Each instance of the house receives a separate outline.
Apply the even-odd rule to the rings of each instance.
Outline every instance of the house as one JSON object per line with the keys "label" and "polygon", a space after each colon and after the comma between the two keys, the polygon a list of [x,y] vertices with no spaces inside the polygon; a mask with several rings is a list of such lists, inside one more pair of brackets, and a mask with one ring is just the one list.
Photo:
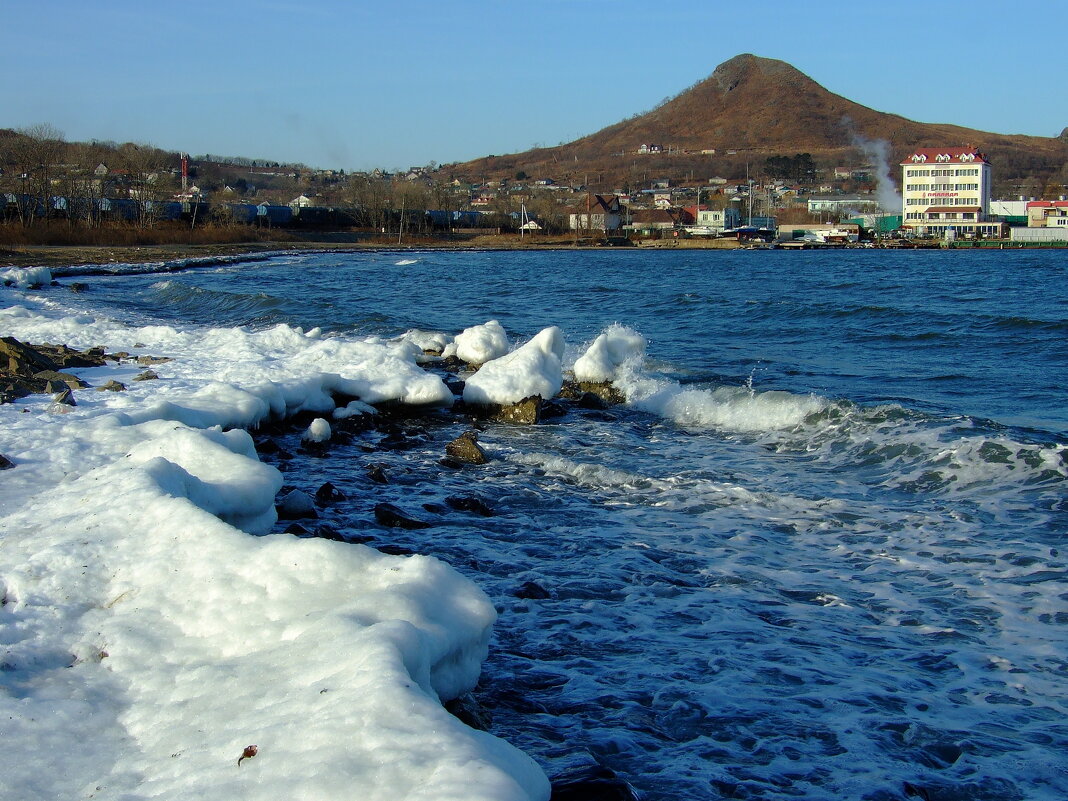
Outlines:
{"label": "house", "polygon": [[1026,204],[1027,214],[1027,225],[1032,228],[1043,227],[1049,228],[1060,227],[1068,228],[1068,200],[1062,197],[1056,201],[1031,201]]}
{"label": "house", "polygon": [[739,209],[735,207],[720,209],[701,209],[697,211],[695,223],[698,227],[710,229],[718,233],[736,228],[741,225],[741,214]]}
{"label": "house", "polygon": [[626,227],[633,231],[648,234],[657,231],[671,230],[677,227],[679,223],[678,215],[667,209],[644,209],[631,212],[630,221]]}
{"label": "house", "polygon": [[570,229],[578,231],[585,230],[589,231],[610,232],[618,231],[623,225],[626,209],[621,204],[617,196],[608,196],[595,195],[587,197],[586,207],[575,208],[569,209],[569,217]]}
{"label": "house", "polygon": [[663,152],[663,146],[659,144],[642,143],[637,150],[637,154],[658,154]]}
{"label": "house", "polygon": [[302,194],[288,202],[288,206],[295,209],[300,208],[305,208],[313,205],[312,199],[303,194]]}
{"label": "house", "polygon": [[903,226],[917,233],[942,237],[990,235],[997,226],[981,226],[988,218],[991,189],[991,163],[986,155],[974,147],[919,148],[899,164],[902,170],[902,204]]}

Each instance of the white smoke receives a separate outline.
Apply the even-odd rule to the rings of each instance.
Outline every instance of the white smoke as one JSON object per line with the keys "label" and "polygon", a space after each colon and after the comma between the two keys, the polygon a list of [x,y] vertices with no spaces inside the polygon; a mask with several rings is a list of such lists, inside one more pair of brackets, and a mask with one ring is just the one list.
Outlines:
{"label": "white smoke", "polygon": [[874,175],[877,200],[883,212],[892,214],[902,212],[902,197],[894,178],[890,143],[884,140],[868,140],[857,132],[853,121],[849,115],[844,115],[840,123],[848,130],[852,145],[860,150],[875,166]]}
{"label": "white smoke", "polygon": [[888,213],[898,213],[902,208],[902,198],[893,177],[892,168],[890,143],[884,140],[867,140],[858,135],[854,135],[854,144],[875,166],[876,197],[883,212]]}

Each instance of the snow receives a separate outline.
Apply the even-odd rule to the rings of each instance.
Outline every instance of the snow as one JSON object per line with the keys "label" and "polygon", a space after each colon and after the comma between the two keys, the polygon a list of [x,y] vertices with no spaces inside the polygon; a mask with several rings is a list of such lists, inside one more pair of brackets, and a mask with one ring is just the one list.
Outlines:
{"label": "snow", "polygon": [[447,347],[443,355],[447,356],[454,355],[466,364],[481,365],[504,356],[509,352],[510,344],[503,326],[497,320],[491,320],[484,324],[467,328],[457,335],[451,347]]}
{"label": "snow", "polygon": [[11,268],[0,270],[0,284],[8,284],[20,287],[27,287],[37,285],[48,285],[52,280],[52,273],[47,267],[23,267],[21,268]]}
{"label": "snow", "polygon": [[[309,410],[322,415],[308,431],[319,437],[335,412],[359,414],[381,401],[444,406],[452,396],[439,379],[419,368],[406,347],[370,340],[327,338],[283,325],[259,333],[242,329],[180,330],[165,326],[132,328],[109,320],[69,314],[43,297],[0,288],[0,335],[172,358],[153,367],[160,380],[133,381],[144,368],[129,362],[73,371],[96,387],[113,378],[127,385],[127,392],[76,391],[78,405],[58,415],[45,394],[0,406],[0,452],[16,463],[0,480],[0,719],[4,720],[5,745],[0,754],[0,799],[185,799],[190,798],[544,801],[549,783],[532,760],[500,739],[466,727],[440,704],[474,687],[497,613],[480,588],[436,558],[389,556],[365,546],[270,533],[282,475],[258,459],[248,429],[274,416]],[[336,411],[334,393],[358,399]],[[256,756],[237,762],[250,744],[258,747]]]}
{"label": "snow", "polygon": [[327,420],[320,418],[316,418],[309,426],[302,436],[305,441],[313,443],[322,443],[330,440],[331,436],[331,428]]}
{"label": "snow", "polygon": [[473,375],[467,379],[463,395],[465,402],[476,404],[511,404],[536,395],[549,400],[560,391],[562,384],[562,362],[564,351],[563,335],[558,327],[553,326],[543,330],[529,341],[510,353],[486,363]]}

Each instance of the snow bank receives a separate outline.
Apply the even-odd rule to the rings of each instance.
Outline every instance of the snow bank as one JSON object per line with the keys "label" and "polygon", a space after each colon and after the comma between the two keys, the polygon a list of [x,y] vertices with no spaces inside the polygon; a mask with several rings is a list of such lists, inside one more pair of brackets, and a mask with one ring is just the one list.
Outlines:
{"label": "snow bank", "polygon": [[447,348],[443,355],[447,356],[454,355],[466,364],[481,365],[508,354],[510,345],[506,332],[498,321],[492,320],[484,324],[467,328],[456,336],[452,346]]}
{"label": "snow bank", "polygon": [[575,380],[581,382],[609,382],[614,380],[620,367],[628,362],[640,364],[645,354],[646,341],[639,333],[625,326],[616,324],[609,327],[597,337],[584,354],[577,359],[574,366]]}
{"label": "snow bank", "polygon": [[[78,391],[78,405],[62,415],[51,413],[47,395],[0,406],[0,450],[17,465],[0,480],[0,659],[0,718],[5,721],[5,747],[0,753],[0,798],[210,798],[524,801],[549,797],[548,780],[530,759],[504,742],[458,722],[439,703],[474,687],[496,614],[490,601],[474,584],[434,558],[387,556],[365,546],[279,535],[249,536],[272,528],[281,475],[259,461],[244,426],[300,409],[334,411],[330,391],[343,390],[366,401],[444,402],[448,394],[439,380],[380,343],[315,338],[283,325],[260,334],[236,329],[190,332],[160,326],[132,329],[105,321],[19,307],[0,309],[0,334],[83,347],[97,345],[175,358],[155,367],[160,381],[132,382],[142,367],[123,365],[74,371],[96,385],[115,377],[130,387],[126,393]],[[258,745],[256,757],[236,762],[248,745]]]}
{"label": "snow bank", "polygon": [[477,404],[511,404],[535,395],[547,399],[552,398],[560,391],[562,384],[562,361],[564,350],[564,341],[560,329],[554,326],[545,329],[525,344],[504,356],[485,363],[475,374],[467,379],[463,395],[465,402]]}
{"label": "snow bank", "polygon": [[24,268],[11,268],[0,270],[0,284],[14,285],[19,287],[42,286],[50,284],[52,280],[52,273],[47,267],[26,267]]}

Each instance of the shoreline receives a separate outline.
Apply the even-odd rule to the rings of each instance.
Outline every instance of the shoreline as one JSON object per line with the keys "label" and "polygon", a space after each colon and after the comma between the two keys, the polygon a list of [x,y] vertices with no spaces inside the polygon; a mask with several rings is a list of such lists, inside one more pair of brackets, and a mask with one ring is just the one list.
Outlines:
{"label": "shoreline", "polygon": [[[483,235],[465,241],[424,239],[399,244],[377,241],[284,240],[210,244],[117,246],[103,245],[32,245],[0,246],[0,268],[21,267],[44,267],[105,266],[113,264],[140,264],[221,258],[228,259],[263,256],[286,252],[370,252],[377,251],[400,252],[431,250],[511,251],[516,250],[604,250],[619,247],[564,237],[523,241],[512,235]],[[661,250],[720,250],[759,249],[764,250],[841,249],[838,246],[778,248],[771,245],[745,245],[729,239],[704,240],[696,239],[643,240],[622,249]],[[1057,245],[1033,246],[1006,242],[981,246],[960,244],[948,247],[935,243],[905,247],[882,246],[875,249],[896,250],[995,250],[1048,249]]]}

